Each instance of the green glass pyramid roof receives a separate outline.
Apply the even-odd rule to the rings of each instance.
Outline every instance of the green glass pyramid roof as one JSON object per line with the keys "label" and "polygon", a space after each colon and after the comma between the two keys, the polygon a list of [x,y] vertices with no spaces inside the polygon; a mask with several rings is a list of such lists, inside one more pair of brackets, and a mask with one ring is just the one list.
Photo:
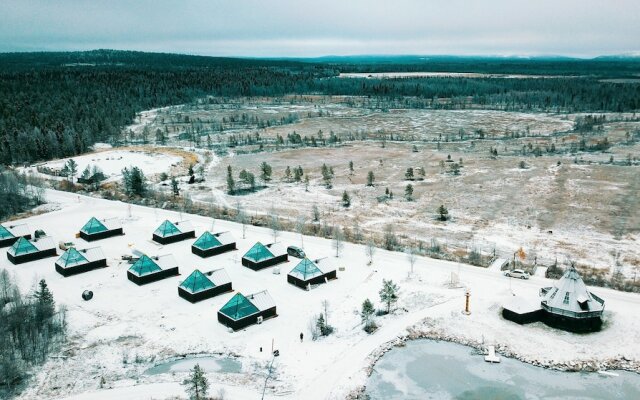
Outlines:
{"label": "green glass pyramid roof", "polygon": [[200,271],[196,268],[179,286],[192,293],[196,293],[202,291],[215,287],[215,284],[205,275]]}
{"label": "green glass pyramid roof", "polygon": [[204,250],[209,249],[223,245],[213,234],[208,231],[205,231],[194,243],[193,245],[199,248]]}
{"label": "green glass pyramid roof", "polygon": [[15,236],[10,232],[4,226],[0,225],[0,239],[14,238],[13,237]]}
{"label": "green glass pyramid roof", "polygon": [[64,267],[68,267],[80,264],[86,263],[89,261],[81,253],[71,246],[58,260],[58,261],[55,263]]}
{"label": "green glass pyramid roof", "polygon": [[296,267],[292,270],[290,274],[298,277],[303,280],[307,280],[314,277],[319,276],[323,274],[321,270],[312,261],[307,258],[305,258],[299,262]]}
{"label": "green glass pyramid roof", "polygon": [[156,272],[161,271],[161,269],[152,259],[145,255],[143,255],[128,269],[135,273],[139,276],[150,274]]}
{"label": "green glass pyramid roof", "polygon": [[82,227],[81,231],[85,232],[89,234],[97,233],[106,231],[108,230],[106,226],[104,224],[94,217],[93,217]]}
{"label": "green glass pyramid roof", "polygon": [[156,230],[154,233],[159,236],[164,237],[180,234],[181,232],[173,223],[167,220],[165,220]]}
{"label": "green glass pyramid roof", "polygon": [[247,299],[246,297],[239,293],[236,293],[220,310],[220,312],[225,315],[232,319],[237,320],[259,312],[258,308]]}
{"label": "green glass pyramid roof", "polygon": [[12,248],[13,252],[14,255],[18,255],[30,253],[37,252],[38,250],[31,242],[23,237],[21,237],[13,244]]}
{"label": "green glass pyramid roof", "polygon": [[275,257],[268,248],[259,242],[258,242],[242,257],[256,262],[257,262]]}

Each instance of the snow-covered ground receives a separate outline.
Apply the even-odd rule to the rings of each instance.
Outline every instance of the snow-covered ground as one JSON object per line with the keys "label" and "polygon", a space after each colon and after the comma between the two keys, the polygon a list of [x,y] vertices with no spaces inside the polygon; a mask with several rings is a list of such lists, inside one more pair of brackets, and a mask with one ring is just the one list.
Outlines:
{"label": "snow-covered ground", "polygon": [[[181,157],[163,153],[151,153],[144,151],[122,150],[108,150],[99,152],[89,153],[81,156],[71,157],[77,164],[77,174],[79,177],[87,166],[91,167],[96,166],[100,168],[107,177],[108,181],[119,180],[122,176],[122,170],[126,167],[136,166],[142,170],[144,174],[152,174],[169,171],[170,167],[181,162]],[[61,169],[70,158],[66,158],[45,163],[44,166],[54,169]]]}
{"label": "snow-covered ground", "polygon": [[[312,258],[330,256],[340,268],[337,280],[307,292],[287,283],[285,274],[295,266],[295,259],[280,267],[282,275],[273,274],[271,268],[256,272],[239,265],[242,254],[257,241],[273,242],[272,233],[266,228],[248,227],[246,239],[242,239],[242,227],[234,223],[132,205],[130,218],[127,204],[48,190],[47,198],[58,210],[25,219],[33,229],[43,229],[57,240],[74,240],[79,247],[102,246],[110,267],[71,277],[64,278],[54,271],[55,257],[15,266],[3,258],[0,264],[14,275],[24,291],[30,290],[41,277],[46,279],[58,303],[68,307],[69,342],[61,357],[52,358],[38,371],[29,387],[22,395],[22,399],[160,399],[182,394],[183,373],[147,376],[143,371],[163,360],[184,354],[217,354],[236,357],[242,364],[242,373],[208,373],[214,395],[220,388],[232,399],[255,399],[261,395],[272,346],[281,352],[274,362],[275,371],[267,386],[267,398],[302,399],[342,399],[352,390],[364,384],[370,357],[386,343],[407,334],[407,328],[432,329],[467,340],[494,343],[527,360],[551,364],[571,361],[619,359],[623,356],[637,363],[640,359],[640,296],[598,288],[592,290],[606,301],[605,329],[597,334],[576,335],[552,329],[540,324],[521,326],[500,318],[500,305],[514,293],[536,297],[538,288],[552,284],[548,279],[533,276],[529,281],[511,280],[496,271],[419,257],[413,274],[409,276],[410,266],[404,254],[377,250],[373,266],[368,266],[363,246],[346,244],[337,259],[331,240],[304,236],[304,248]],[[245,294],[267,289],[277,304],[278,317],[233,333],[217,322],[216,313],[233,294],[229,293],[193,305],[178,297],[177,286],[193,269],[209,270],[225,267],[233,282],[234,289]],[[238,251],[202,260],[190,253],[191,240],[159,247],[150,241],[152,232],[166,218],[173,220],[190,219],[196,228],[196,236],[208,229],[231,231],[238,241]],[[129,253],[132,246],[153,254],[173,254],[179,262],[181,275],[140,287],[127,280],[126,271],[129,265],[120,261],[121,255]],[[398,308],[392,315],[376,318],[380,328],[370,336],[362,331],[358,312],[364,299],[369,298],[381,309],[378,293],[383,279],[392,279],[402,287]],[[126,235],[90,243],[73,236],[91,216],[121,218]],[[313,342],[308,329],[310,319],[321,311],[323,299],[329,302],[328,322],[337,330],[332,336]],[[301,245],[300,235],[283,232],[279,237],[280,243]],[[471,316],[462,315],[465,287],[471,291]],[[459,275],[462,287],[451,289],[446,285],[453,271]],[[94,291],[94,299],[85,303],[80,296],[85,288]],[[106,381],[104,390],[99,388],[101,377]],[[300,331],[306,335],[302,343],[299,338]]]}

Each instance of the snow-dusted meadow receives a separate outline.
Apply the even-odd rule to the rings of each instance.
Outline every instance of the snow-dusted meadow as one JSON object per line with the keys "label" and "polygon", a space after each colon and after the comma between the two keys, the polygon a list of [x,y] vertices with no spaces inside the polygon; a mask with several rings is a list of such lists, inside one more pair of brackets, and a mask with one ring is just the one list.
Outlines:
{"label": "snow-dusted meadow", "polygon": [[100,168],[107,178],[107,181],[115,181],[122,178],[122,169],[136,166],[142,170],[144,174],[150,175],[162,172],[168,172],[172,166],[176,165],[182,161],[182,157],[165,153],[151,152],[140,150],[106,150],[48,162],[43,164],[43,166],[54,169],[62,169],[69,159],[73,159],[77,164],[77,176],[81,175],[83,171],[87,166],[91,167],[96,166]]}
{"label": "snow-dusted meadow", "polygon": [[[230,399],[256,399],[261,395],[272,345],[281,352],[274,362],[275,371],[267,385],[267,398],[300,399],[343,399],[351,391],[364,384],[371,357],[386,343],[407,334],[407,329],[432,331],[464,340],[496,344],[526,360],[552,364],[582,361],[631,360],[631,365],[640,363],[640,296],[598,288],[591,289],[606,301],[605,328],[600,333],[576,335],[549,328],[541,324],[521,326],[500,318],[500,305],[514,293],[536,297],[538,289],[552,282],[535,276],[530,281],[510,280],[497,271],[418,257],[413,275],[405,254],[377,250],[373,265],[368,266],[363,246],[346,244],[338,258],[330,240],[304,236],[304,248],[312,258],[328,256],[345,271],[338,271],[338,279],[308,292],[286,283],[286,273],[295,266],[295,258],[280,267],[281,275],[272,274],[273,268],[255,272],[240,265],[241,255],[257,241],[273,242],[271,230],[248,226],[247,239],[242,239],[242,227],[234,223],[137,206],[48,190],[47,197],[56,210],[26,219],[32,229],[43,229],[57,240],[74,240],[78,247],[102,246],[110,267],[63,279],[54,269],[55,257],[15,266],[2,257],[0,267],[8,269],[17,279],[23,291],[29,290],[41,277],[46,279],[58,304],[68,307],[69,341],[63,352],[40,368],[21,398],[58,399],[160,399],[184,394],[180,385],[185,373],[147,376],[143,371],[165,360],[184,354],[207,354],[236,357],[242,364],[242,373],[208,373],[214,395],[221,388]],[[234,290],[247,294],[267,288],[277,305],[278,317],[233,333],[217,322],[216,311],[234,294],[230,293],[192,305],[177,296],[177,285],[195,268],[209,270],[223,266],[232,278]],[[159,247],[149,240],[154,229],[164,220],[191,219],[198,235],[207,229],[232,231],[240,250],[203,260],[190,253],[191,240]],[[134,247],[152,254],[173,254],[179,262],[181,276],[139,287],[126,279],[128,265],[119,259]],[[358,312],[365,297],[381,308],[378,293],[383,279],[392,279],[402,287],[396,312],[376,319],[381,328],[371,335],[363,333]],[[121,217],[126,235],[87,244],[73,236],[90,217]],[[328,321],[337,329],[334,335],[314,342],[310,340],[309,321],[322,310],[322,300],[330,301]],[[286,245],[302,245],[300,235],[282,232],[277,240]],[[462,315],[465,287],[471,291],[471,316]],[[448,288],[452,271],[460,276],[460,288]],[[94,299],[85,303],[80,296],[85,288],[94,291]],[[303,343],[299,339],[299,332],[306,333]],[[100,379],[107,383],[100,389]]]}

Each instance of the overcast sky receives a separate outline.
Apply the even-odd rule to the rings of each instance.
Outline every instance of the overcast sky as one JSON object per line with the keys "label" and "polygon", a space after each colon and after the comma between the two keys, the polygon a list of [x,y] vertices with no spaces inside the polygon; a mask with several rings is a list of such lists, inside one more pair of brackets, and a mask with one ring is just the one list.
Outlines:
{"label": "overcast sky", "polygon": [[537,55],[565,55],[586,57],[640,51],[640,0],[396,0],[392,1],[352,0],[281,1],[277,0],[184,0],[180,1],[152,0],[0,0],[0,51],[81,50],[103,48],[229,56],[306,56],[374,54]]}

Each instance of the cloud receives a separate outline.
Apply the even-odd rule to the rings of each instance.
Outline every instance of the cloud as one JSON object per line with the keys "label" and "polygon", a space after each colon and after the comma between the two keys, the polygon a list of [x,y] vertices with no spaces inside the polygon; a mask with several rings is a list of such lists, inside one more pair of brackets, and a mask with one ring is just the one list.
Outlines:
{"label": "cloud", "polygon": [[535,1],[493,0],[406,0],[384,1],[371,0],[279,1],[247,1],[189,0],[181,1],[145,0],[133,1],[29,0],[3,0],[0,15],[0,51],[63,50],[110,48],[216,55],[261,56],[315,56],[333,54],[557,54],[590,56],[640,50],[637,39],[640,35],[640,3],[636,0],[599,1],[593,0],[539,0]]}

